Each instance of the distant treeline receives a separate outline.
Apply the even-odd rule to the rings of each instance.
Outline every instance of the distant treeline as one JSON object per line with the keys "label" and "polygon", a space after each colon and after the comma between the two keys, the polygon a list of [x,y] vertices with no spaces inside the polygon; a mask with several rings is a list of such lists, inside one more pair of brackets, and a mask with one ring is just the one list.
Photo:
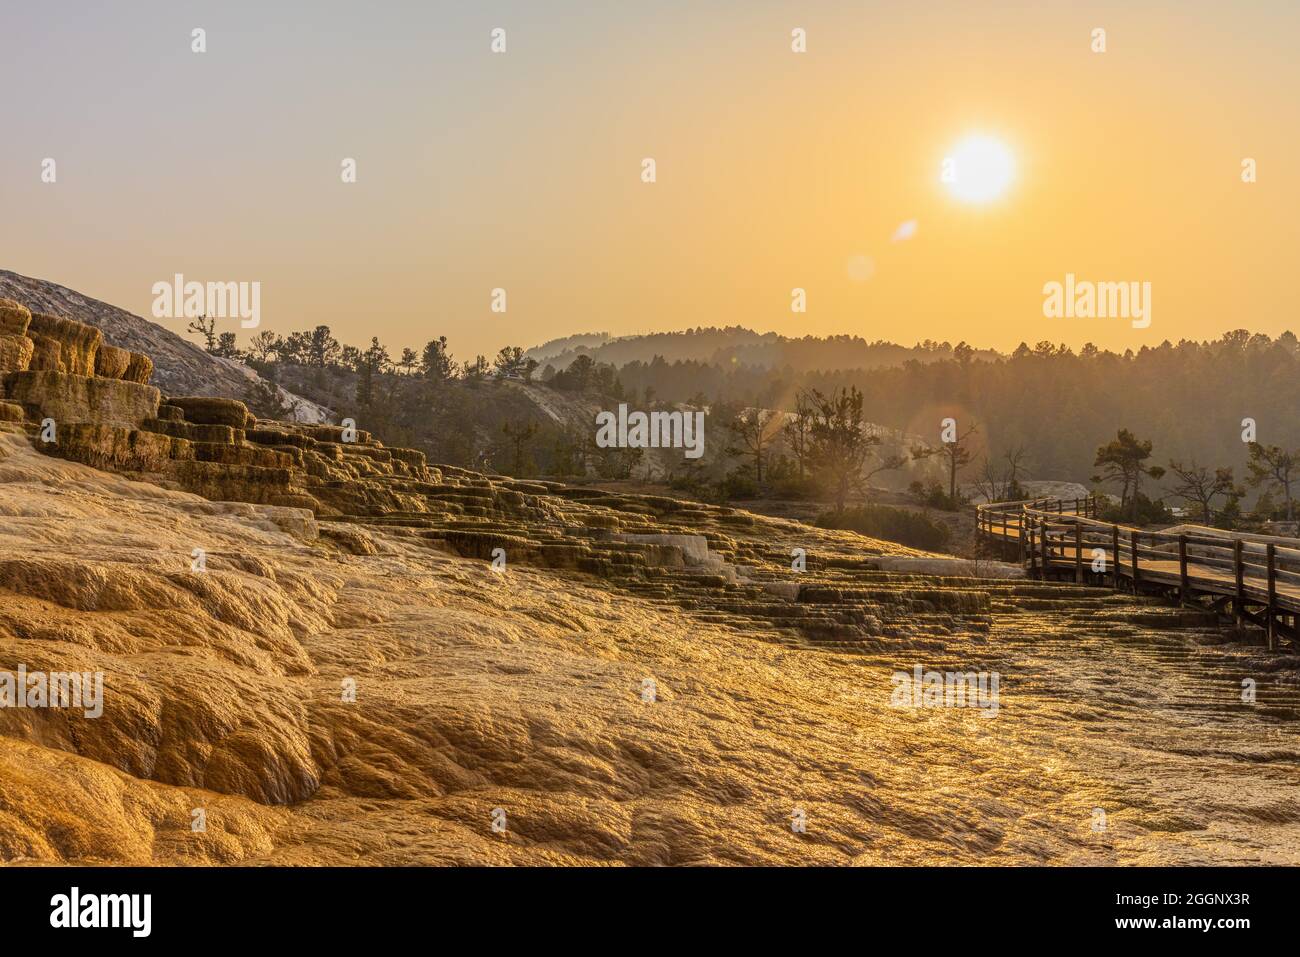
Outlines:
{"label": "distant treeline", "polygon": [[983,358],[997,357],[992,350],[974,353],[969,346],[925,341],[911,348],[882,340],[869,341],[854,335],[790,338],[773,333],[760,334],[740,326],[728,327],[701,327],[682,331],[657,333],[611,339],[604,333],[567,337],[530,350],[526,354],[562,370],[579,355],[587,355],[597,362],[618,366],[660,359],[668,363],[692,361],[725,368],[734,365],[787,368],[797,372],[867,369],[898,365],[910,359],[928,361],[953,357],[958,348]]}
{"label": "distant treeline", "polygon": [[[841,511],[878,477],[892,485],[904,480],[901,470],[934,459],[946,481],[913,484],[919,502],[946,509],[963,505],[960,483],[973,483],[988,497],[1016,497],[1025,478],[1093,481],[1118,494],[1117,514],[1156,523],[1169,517],[1162,502],[1185,505],[1205,521],[1236,525],[1253,491],[1265,494],[1254,517],[1293,517],[1293,492],[1300,492],[1300,341],[1288,331],[1276,339],[1238,329],[1212,342],[1181,341],[1118,354],[1087,345],[1078,351],[1049,343],[1023,344],[1008,358],[978,352],[966,344],[922,343],[924,356],[890,368],[800,371],[734,362],[636,360],[618,368],[581,353],[559,369],[512,345],[493,358],[454,362],[444,336],[393,357],[376,338],[365,348],[342,345],[325,326],[281,336],[263,331],[242,350],[202,318],[191,326],[213,353],[241,359],[291,390],[363,420],[391,442],[417,445],[444,463],[494,468],[515,475],[651,477],[713,498],[747,498],[769,491],[781,497],[825,497]],[[647,412],[681,405],[708,409],[706,458],[684,462],[679,450],[598,449],[586,419],[555,423],[519,390],[492,389],[489,402],[479,389],[511,379],[537,382],[605,409],[622,400]],[[921,438],[926,445],[900,448],[871,433],[869,423]],[[282,415],[283,409],[261,408],[260,414]]]}
{"label": "distant treeline", "polygon": [[937,439],[943,417],[978,423],[984,449],[994,458],[1024,448],[1030,476],[1085,481],[1093,474],[1097,448],[1123,427],[1152,440],[1159,458],[1242,469],[1249,453],[1243,438],[1243,419],[1254,419],[1261,444],[1300,447],[1300,342],[1289,331],[1275,339],[1237,329],[1212,342],[1181,341],[1118,354],[1087,345],[1077,352],[1046,342],[1018,347],[1009,358],[980,359],[959,343],[952,357],[872,370],[812,371],[687,361],[632,362],[619,368],[619,378],[628,394],[650,393],[663,401],[686,401],[704,395],[712,400],[744,401],[771,408],[792,409],[800,390],[814,388],[826,394],[852,386],[863,392],[867,420]]}

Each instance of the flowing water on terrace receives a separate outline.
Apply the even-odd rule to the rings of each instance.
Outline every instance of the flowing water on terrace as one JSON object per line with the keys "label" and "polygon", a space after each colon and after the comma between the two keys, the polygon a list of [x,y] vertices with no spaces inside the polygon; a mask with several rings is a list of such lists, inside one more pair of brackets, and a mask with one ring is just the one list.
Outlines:
{"label": "flowing water on terrace", "polygon": [[[202,500],[44,455],[19,435],[0,437],[0,666],[105,671],[106,711],[90,721],[56,710],[0,710],[0,862],[355,864],[911,864],[1300,863],[1300,674],[1297,657],[1231,643],[1204,614],[1090,588],[984,577],[991,570],[837,533],[686,503],[458,474],[427,482],[354,450],[358,474],[313,489],[375,510],[323,525],[318,539],[288,514]],[[914,669],[998,673],[998,709],[893,707],[893,675]],[[207,574],[188,571],[196,541],[207,548]],[[510,554],[508,571],[493,572],[488,560],[498,546]],[[409,500],[438,508],[408,514],[382,504]],[[206,833],[190,829],[195,807],[210,808]],[[807,570],[791,568],[791,547],[807,548]],[[510,816],[505,833],[490,828],[496,807]],[[356,702],[339,699],[343,680],[356,681]],[[1242,701],[1245,678],[1256,681],[1256,701]],[[390,467],[389,485],[365,475]]]}
{"label": "flowing water on terrace", "polygon": [[[879,657],[880,663],[907,670],[919,661],[931,670],[988,670],[1000,673],[1000,706],[995,717],[970,709],[919,709],[917,768],[931,770],[932,813],[909,829],[919,842],[912,861],[951,862],[953,843],[935,839],[964,817],[975,835],[985,820],[984,841],[956,842],[969,861],[1069,863],[1300,863],[1300,687],[1296,660],[1244,644],[1222,644],[1215,626],[1198,615],[1095,590],[1020,585],[1021,597],[996,600],[989,635],[950,639],[929,653]],[[1030,816],[1043,833],[1070,835],[1064,842],[1016,835],[1026,818],[1012,821],[1001,798],[1042,793],[1041,811]],[[1254,703],[1243,700],[1243,678],[1255,681]],[[1034,591],[1062,597],[1035,600]]]}

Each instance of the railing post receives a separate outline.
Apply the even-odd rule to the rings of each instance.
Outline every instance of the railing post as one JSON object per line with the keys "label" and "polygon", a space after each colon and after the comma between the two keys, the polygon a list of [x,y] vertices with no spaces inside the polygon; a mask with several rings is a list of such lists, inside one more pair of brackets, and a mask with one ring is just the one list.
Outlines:
{"label": "railing post", "polygon": [[1039,555],[1039,562],[1040,576],[1043,580],[1047,579],[1048,570],[1047,561],[1048,563],[1047,541],[1048,527],[1045,519],[1039,519],[1037,523],[1037,532]]}
{"label": "railing post", "polygon": [[1275,650],[1276,642],[1275,616],[1276,588],[1275,544],[1270,542],[1266,547],[1267,565],[1267,585],[1268,591],[1267,626],[1267,641],[1269,651]]}
{"label": "railing post", "polygon": [[1036,576],[1038,569],[1037,555],[1036,548],[1037,543],[1036,540],[1037,533],[1036,522],[1033,517],[1027,516],[1028,536],[1028,558],[1032,570]]}
{"label": "railing post", "polygon": [[1134,589],[1134,594],[1138,595],[1139,569],[1139,533],[1135,528],[1130,534],[1131,561],[1132,569],[1132,577]]}
{"label": "railing post", "polygon": [[1026,544],[1027,552],[1027,560],[1029,564],[1030,578],[1035,577],[1037,570],[1037,565],[1035,551],[1035,544],[1034,540],[1035,536],[1034,526],[1032,518],[1025,516],[1025,522],[1024,533],[1027,538]]}
{"label": "railing post", "polygon": [[1119,574],[1120,560],[1119,529],[1118,525],[1112,525],[1112,561],[1110,570],[1112,575],[1112,582],[1113,590],[1118,591],[1120,587],[1120,578]]}
{"label": "railing post", "polygon": [[1075,580],[1076,584],[1083,584],[1082,531],[1082,527],[1076,516],[1074,527],[1075,567]]}
{"label": "railing post", "polygon": [[1026,557],[1026,530],[1025,511],[1023,505],[1018,515],[1018,545],[1019,547],[1018,558],[1021,564],[1025,563]]}
{"label": "railing post", "polygon": [[1187,540],[1185,535],[1179,534],[1178,543],[1180,574],[1180,592],[1179,597],[1180,605],[1189,603],[1191,596],[1187,557]]}
{"label": "railing post", "polygon": [[1245,603],[1244,576],[1243,543],[1241,539],[1234,539],[1234,562],[1235,592],[1233,604],[1235,622],[1238,628],[1242,627],[1244,623]]}

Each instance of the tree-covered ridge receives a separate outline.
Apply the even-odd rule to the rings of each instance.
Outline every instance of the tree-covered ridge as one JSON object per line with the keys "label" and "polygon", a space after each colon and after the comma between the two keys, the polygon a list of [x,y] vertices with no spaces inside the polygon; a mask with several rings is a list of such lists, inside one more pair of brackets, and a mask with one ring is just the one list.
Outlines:
{"label": "tree-covered ridge", "polygon": [[[1182,341],[1119,354],[1087,345],[1078,351],[1044,342],[997,357],[966,345],[924,343],[916,348],[927,356],[891,368],[800,371],[747,364],[656,359],[617,367],[580,353],[560,369],[510,345],[493,357],[456,362],[444,336],[394,355],[375,337],[365,349],[338,343],[325,325],[283,336],[261,331],[244,350],[201,318],[191,326],[213,353],[241,359],[271,379],[449,464],[491,468],[517,475],[632,477],[664,482],[709,498],[744,498],[767,492],[786,497],[822,497],[839,510],[869,494],[873,478],[895,488],[913,484],[917,501],[939,508],[959,508],[974,490],[986,498],[1015,497],[1027,478],[1091,482],[1115,496],[1115,514],[1133,521],[1156,522],[1170,518],[1166,505],[1180,504],[1197,520],[1230,525],[1243,521],[1247,503],[1260,498],[1254,516],[1293,517],[1293,485],[1300,477],[1300,422],[1290,413],[1300,405],[1300,343],[1290,332],[1275,339],[1238,330],[1211,342]],[[672,449],[600,449],[588,413],[625,401],[645,411],[682,407],[708,410],[706,457],[690,462]],[[556,393],[586,402],[556,415]]]}
{"label": "tree-covered ridge", "polygon": [[[735,364],[792,369],[798,371],[868,369],[900,364],[910,359],[929,361],[953,356],[958,349],[971,350],[970,346],[926,341],[910,348],[883,340],[870,341],[854,335],[788,337],[773,333],[758,333],[742,326],[710,327],[611,338],[606,335],[578,336],[553,341],[527,351],[541,362],[562,369],[580,355],[587,355],[597,362],[621,366],[631,363],[661,360],[671,363],[695,361],[724,367]],[[978,354],[991,359],[997,354],[989,349]]]}
{"label": "tree-covered ridge", "polygon": [[1019,448],[1027,449],[1033,476],[1083,480],[1092,475],[1097,447],[1123,427],[1154,442],[1157,459],[1236,467],[1243,475],[1250,448],[1243,440],[1243,419],[1254,419],[1260,443],[1290,448],[1300,445],[1300,343],[1289,331],[1276,339],[1238,329],[1210,342],[1168,342],[1120,354],[1087,345],[1077,352],[1048,342],[1018,347],[1010,357],[980,358],[958,346],[951,357],[872,370],[811,371],[686,361],[631,362],[618,370],[626,390],[635,393],[649,387],[663,399],[681,401],[700,394],[719,400],[750,400],[763,407],[791,409],[801,389],[814,388],[824,393],[854,386],[862,392],[869,421],[937,437],[944,416],[979,422],[985,448],[995,459]]}

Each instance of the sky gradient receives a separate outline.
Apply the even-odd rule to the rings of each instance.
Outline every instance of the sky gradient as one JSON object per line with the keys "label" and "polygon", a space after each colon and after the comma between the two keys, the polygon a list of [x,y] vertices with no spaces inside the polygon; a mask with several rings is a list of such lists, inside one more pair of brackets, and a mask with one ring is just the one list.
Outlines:
{"label": "sky gradient", "polygon": [[[0,151],[0,267],[54,281],[147,316],[157,280],[261,281],[263,328],[282,333],[324,322],[349,344],[378,335],[393,353],[445,334],[457,360],[577,332],[635,333],[709,325],[739,325],[791,335],[845,333],[910,343],[929,338],[1005,349],[1042,340],[1123,349],[1244,328],[1271,334],[1300,329],[1291,279],[1300,248],[1300,59],[1300,5],[1279,3],[1092,3],[1085,12],[1061,3],[344,3],[150,2],[3,6],[5,148]],[[1019,172],[1007,196],[984,207],[958,203],[938,180],[944,153],[970,132],[996,136],[1014,152]],[[1069,273],[1097,281],[1150,281],[1152,322],[1044,318],[1042,286]],[[506,28],[508,53],[489,52],[490,29]],[[807,289],[808,313],[790,312],[791,288]],[[790,52],[792,28],[808,30],[808,53]],[[340,182],[342,158],[358,160],[358,183]],[[504,316],[488,309],[494,286],[509,292]],[[1258,183],[1241,183],[1242,158],[1258,161]],[[192,28],[207,29],[207,53],[190,52]],[[658,182],[641,183],[641,158],[656,159]],[[1107,53],[1090,51],[1092,28],[1107,29]],[[40,182],[43,158],[57,160],[58,183]],[[899,223],[916,221],[912,239],[891,242]],[[849,267],[854,257],[868,257],[870,278]],[[250,335],[232,319],[217,329]]]}

